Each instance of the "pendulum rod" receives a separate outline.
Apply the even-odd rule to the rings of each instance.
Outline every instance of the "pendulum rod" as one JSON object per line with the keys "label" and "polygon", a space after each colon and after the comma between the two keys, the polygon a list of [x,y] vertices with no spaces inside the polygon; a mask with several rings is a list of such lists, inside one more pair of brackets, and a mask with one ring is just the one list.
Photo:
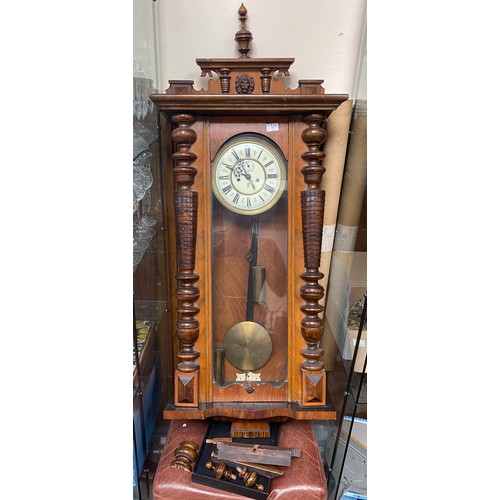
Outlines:
{"label": "pendulum rod", "polygon": [[253,321],[254,312],[255,278],[255,270],[257,265],[258,253],[258,242],[260,230],[260,225],[259,216],[252,216],[251,223],[251,242],[249,251],[244,255],[249,264],[247,298],[246,321]]}

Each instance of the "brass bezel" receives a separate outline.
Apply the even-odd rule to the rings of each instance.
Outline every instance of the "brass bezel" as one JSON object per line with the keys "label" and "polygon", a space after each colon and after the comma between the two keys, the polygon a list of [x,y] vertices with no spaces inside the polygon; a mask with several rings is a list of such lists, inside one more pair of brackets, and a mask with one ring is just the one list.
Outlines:
{"label": "brass bezel", "polygon": [[[211,175],[212,191],[218,200],[224,207],[233,212],[244,215],[256,215],[265,212],[274,206],[280,199],[287,188],[287,162],[281,150],[277,144],[266,136],[253,133],[243,133],[231,138],[222,145],[218,151],[211,165]],[[257,145],[269,151],[276,159],[280,171],[281,179],[276,195],[266,204],[256,209],[239,209],[229,202],[223,196],[217,188],[216,179],[217,166],[222,158],[229,150],[242,144],[246,144]]]}

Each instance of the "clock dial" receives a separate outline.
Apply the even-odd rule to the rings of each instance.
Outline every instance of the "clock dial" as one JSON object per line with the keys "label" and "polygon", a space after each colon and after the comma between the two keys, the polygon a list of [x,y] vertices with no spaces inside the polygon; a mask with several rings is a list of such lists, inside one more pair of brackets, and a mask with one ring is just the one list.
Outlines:
{"label": "clock dial", "polygon": [[212,179],[213,192],[222,205],[235,213],[253,215],[264,212],[276,204],[286,188],[286,171],[285,160],[280,150],[269,140],[261,136],[250,134],[245,134],[230,140],[220,149],[213,162]]}

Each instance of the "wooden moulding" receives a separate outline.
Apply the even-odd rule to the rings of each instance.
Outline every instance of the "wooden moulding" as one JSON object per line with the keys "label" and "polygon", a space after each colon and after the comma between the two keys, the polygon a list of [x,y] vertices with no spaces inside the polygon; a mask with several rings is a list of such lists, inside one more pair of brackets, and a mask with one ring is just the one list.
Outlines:
{"label": "wooden moulding", "polygon": [[331,403],[328,401],[322,404],[316,403],[317,409],[313,406],[309,407],[304,407],[297,403],[274,403],[270,402],[262,403],[218,403],[204,404],[200,403],[197,408],[177,408],[170,402],[163,411],[163,418],[170,419],[201,420],[214,417],[232,419],[250,420],[255,419],[267,419],[273,421],[281,422],[288,419],[301,420],[336,420],[336,412]]}
{"label": "wooden moulding", "polygon": [[211,72],[220,73],[221,68],[226,68],[232,71],[260,71],[269,69],[272,74],[277,71],[281,74],[289,76],[289,68],[295,60],[294,58],[248,58],[216,58],[204,59],[200,58],[196,59],[196,64],[201,68],[202,72],[201,76],[211,76]]}
{"label": "wooden moulding", "polygon": [[284,115],[322,113],[327,116],[349,97],[345,94],[289,94],[267,95],[262,94],[244,95],[216,95],[188,94],[154,94],[149,96],[159,110],[169,115],[183,112],[195,113],[201,115],[222,115],[231,116],[244,114],[249,115],[269,115],[273,114]]}

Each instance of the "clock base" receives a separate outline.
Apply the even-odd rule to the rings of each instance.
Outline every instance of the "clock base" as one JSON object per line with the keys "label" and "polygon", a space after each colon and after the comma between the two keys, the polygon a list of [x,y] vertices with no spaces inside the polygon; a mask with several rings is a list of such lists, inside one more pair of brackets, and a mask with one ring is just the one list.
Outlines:
{"label": "clock base", "polygon": [[202,420],[213,417],[220,417],[228,419],[253,420],[271,420],[287,418],[295,420],[336,420],[336,410],[328,399],[327,404],[321,407],[303,407],[296,403],[281,402],[247,403],[220,403],[202,404],[201,402],[197,408],[185,408],[175,407],[172,400],[167,404],[163,412],[163,418],[169,420],[177,420],[181,419],[190,420]]}

